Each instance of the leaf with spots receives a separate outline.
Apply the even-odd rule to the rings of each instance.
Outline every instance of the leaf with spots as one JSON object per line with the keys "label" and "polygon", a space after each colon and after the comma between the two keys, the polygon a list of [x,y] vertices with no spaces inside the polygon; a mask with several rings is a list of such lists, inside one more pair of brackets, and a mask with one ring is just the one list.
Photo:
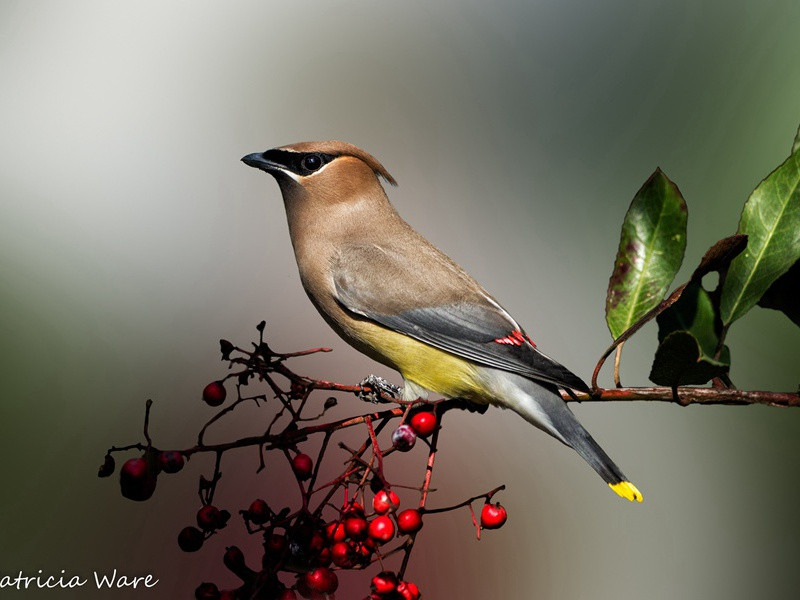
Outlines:
{"label": "leaf with spots", "polygon": [[748,244],[744,252],[732,261],[723,286],[720,304],[720,313],[723,324],[727,326],[750,310],[777,279],[786,272],[800,257],[800,148],[758,185],[745,204],[739,224],[738,233],[748,235]]}
{"label": "leaf with spots", "polygon": [[612,336],[616,339],[645,314],[661,302],[681,265],[686,245],[687,206],[678,188],[660,169],[656,169],[635,196],[626,214],[622,227],[619,247],[608,288],[606,306],[606,320]]}

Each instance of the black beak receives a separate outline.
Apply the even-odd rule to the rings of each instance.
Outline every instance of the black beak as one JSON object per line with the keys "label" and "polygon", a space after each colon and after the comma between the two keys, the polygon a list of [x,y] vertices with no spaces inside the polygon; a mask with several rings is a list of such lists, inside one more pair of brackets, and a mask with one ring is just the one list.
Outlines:
{"label": "black beak", "polygon": [[251,167],[257,168],[266,172],[271,173],[282,171],[285,167],[264,157],[265,153],[253,153],[243,157],[241,160],[247,165]]}

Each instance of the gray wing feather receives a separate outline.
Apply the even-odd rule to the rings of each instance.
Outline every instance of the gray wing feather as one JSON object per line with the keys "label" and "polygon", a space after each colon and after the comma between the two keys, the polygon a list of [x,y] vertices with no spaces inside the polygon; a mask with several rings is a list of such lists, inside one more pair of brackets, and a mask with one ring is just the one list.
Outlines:
{"label": "gray wing feather", "polygon": [[[516,373],[529,378],[549,382],[558,386],[588,392],[588,387],[581,379],[525,341],[518,345],[497,343],[514,331],[523,331],[505,310],[459,267],[434,248],[412,258],[403,256],[402,251],[370,244],[358,244],[345,248],[331,267],[338,302],[346,309],[427,344],[482,365]],[[415,264],[421,257],[427,264]]]}

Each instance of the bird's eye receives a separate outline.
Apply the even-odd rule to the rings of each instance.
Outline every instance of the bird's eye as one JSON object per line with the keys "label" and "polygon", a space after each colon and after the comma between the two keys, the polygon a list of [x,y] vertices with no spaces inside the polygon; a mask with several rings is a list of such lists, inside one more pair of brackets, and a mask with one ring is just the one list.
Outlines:
{"label": "bird's eye", "polygon": [[310,154],[305,156],[304,156],[301,162],[301,167],[308,172],[312,172],[318,170],[322,165],[322,160],[320,156],[316,154]]}

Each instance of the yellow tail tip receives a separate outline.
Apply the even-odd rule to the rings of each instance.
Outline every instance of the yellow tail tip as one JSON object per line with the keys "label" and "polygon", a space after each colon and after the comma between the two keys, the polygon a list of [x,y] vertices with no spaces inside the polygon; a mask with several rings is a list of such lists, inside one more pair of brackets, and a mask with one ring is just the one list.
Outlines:
{"label": "yellow tail tip", "polygon": [[642,494],[639,491],[631,482],[625,481],[614,484],[608,484],[611,489],[620,496],[631,501],[642,502],[643,498]]}

